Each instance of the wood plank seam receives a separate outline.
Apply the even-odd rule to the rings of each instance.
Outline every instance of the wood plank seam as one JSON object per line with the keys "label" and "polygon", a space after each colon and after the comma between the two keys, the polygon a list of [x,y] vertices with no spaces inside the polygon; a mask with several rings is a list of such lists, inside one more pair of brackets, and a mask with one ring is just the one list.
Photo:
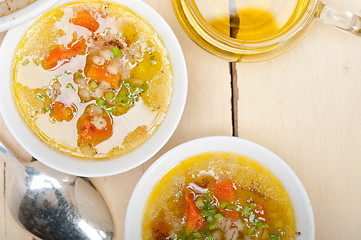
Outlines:
{"label": "wood plank seam", "polygon": [[230,68],[231,82],[231,100],[232,120],[232,136],[238,137],[238,93],[239,93],[237,81],[238,81],[237,76],[237,74],[236,63],[232,62],[229,63]]}

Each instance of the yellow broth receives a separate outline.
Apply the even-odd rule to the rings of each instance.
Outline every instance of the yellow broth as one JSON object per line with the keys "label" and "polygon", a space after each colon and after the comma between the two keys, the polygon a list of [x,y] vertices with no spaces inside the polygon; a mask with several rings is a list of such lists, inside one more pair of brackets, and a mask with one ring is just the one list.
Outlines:
{"label": "yellow broth", "polygon": [[14,58],[12,76],[12,89],[16,104],[24,120],[34,133],[53,148],[74,156],[93,159],[115,157],[135,149],[152,135],[166,114],[171,98],[173,77],[168,53],[157,33],[142,19],[129,10],[117,4],[104,1],[79,1],[55,8],[38,19],[27,32],[19,45]]}
{"label": "yellow broth", "polygon": [[273,174],[263,166],[250,158],[231,153],[215,152],[204,154],[185,160],[166,174],[155,187],[149,198],[145,209],[143,223],[143,238],[147,240],[172,239],[182,240],[197,239],[215,240],[230,239],[269,239],[273,240],[290,239],[295,239],[296,234],[294,213],[288,196],[281,184]]}

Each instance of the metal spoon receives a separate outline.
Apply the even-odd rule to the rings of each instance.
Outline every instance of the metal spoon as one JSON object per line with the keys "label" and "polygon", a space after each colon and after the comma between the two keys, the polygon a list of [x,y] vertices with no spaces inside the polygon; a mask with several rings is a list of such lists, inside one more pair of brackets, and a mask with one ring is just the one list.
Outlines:
{"label": "metal spoon", "polygon": [[62,173],[49,168],[37,161],[28,163],[22,163],[0,142],[0,157],[5,160],[12,170],[12,181],[10,189],[8,192],[8,204],[12,215],[19,224],[27,230],[40,238],[48,240],[107,240],[113,238],[113,222],[111,216],[102,196],[87,178],[82,178]]}

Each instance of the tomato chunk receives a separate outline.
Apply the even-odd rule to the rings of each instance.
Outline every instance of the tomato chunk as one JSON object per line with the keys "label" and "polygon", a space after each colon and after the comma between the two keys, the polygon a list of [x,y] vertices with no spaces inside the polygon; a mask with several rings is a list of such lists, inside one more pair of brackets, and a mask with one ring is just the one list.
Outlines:
{"label": "tomato chunk", "polygon": [[76,17],[70,19],[70,22],[74,24],[75,25],[81,26],[87,28],[89,31],[94,32],[98,29],[100,25],[99,24],[96,20],[91,14],[90,12],[86,10],[82,10],[77,13]]}
{"label": "tomato chunk", "polygon": [[90,78],[100,81],[105,81],[111,84],[111,86],[116,88],[117,87],[119,86],[119,82],[121,78],[121,77],[120,73],[116,74],[113,74],[108,71],[106,63],[105,65],[99,65],[92,63],[87,66],[85,70],[85,75]]}
{"label": "tomato chunk", "polygon": [[193,200],[191,193],[189,189],[185,188],[184,191],[186,203],[187,210],[187,214],[186,231],[191,232],[199,230],[205,227],[205,220],[203,216],[201,214],[194,201]]}
{"label": "tomato chunk", "polygon": [[228,210],[219,208],[220,209],[218,209],[221,214],[227,218],[230,218],[232,221],[236,221],[238,218],[238,214],[237,212],[229,211]]}
{"label": "tomato chunk", "polygon": [[86,45],[86,40],[83,38],[80,39],[75,41],[71,43],[69,43],[67,47],[61,46],[63,45],[57,46],[55,47],[50,50],[47,56],[45,56],[42,62],[42,67],[46,70],[52,69],[63,64],[68,62],[73,58],[77,56],[85,53]]}
{"label": "tomato chunk", "polygon": [[57,101],[52,104],[52,110],[51,117],[52,117],[57,121],[61,122],[62,121],[68,121],[72,120],[73,116],[73,109],[70,107],[66,107],[64,103]]}
{"label": "tomato chunk", "polygon": [[112,124],[110,118],[108,117],[103,117],[105,118],[107,122],[105,127],[101,129],[98,129],[92,122],[92,116],[83,115],[83,116],[79,118],[78,123],[78,130],[79,140],[82,141],[94,141],[95,144],[103,141],[111,137],[113,132]]}
{"label": "tomato chunk", "polygon": [[226,201],[230,202],[234,200],[235,196],[235,192],[234,183],[230,180],[227,181],[217,182],[214,184],[212,189],[216,198],[217,198],[219,202]]}

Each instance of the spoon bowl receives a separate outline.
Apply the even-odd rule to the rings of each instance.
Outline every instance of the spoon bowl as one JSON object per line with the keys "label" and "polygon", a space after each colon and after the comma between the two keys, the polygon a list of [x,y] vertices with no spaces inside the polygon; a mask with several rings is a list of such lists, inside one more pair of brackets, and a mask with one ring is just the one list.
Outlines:
{"label": "spoon bowl", "polygon": [[62,173],[47,167],[38,161],[27,163],[22,163],[0,142],[0,157],[4,159],[12,172],[12,181],[8,195],[8,205],[11,213],[15,220],[25,229],[35,235],[43,239],[56,240],[108,240],[113,238],[113,222],[109,210],[100,194],[94,186],[87,178],[83,178]]}

